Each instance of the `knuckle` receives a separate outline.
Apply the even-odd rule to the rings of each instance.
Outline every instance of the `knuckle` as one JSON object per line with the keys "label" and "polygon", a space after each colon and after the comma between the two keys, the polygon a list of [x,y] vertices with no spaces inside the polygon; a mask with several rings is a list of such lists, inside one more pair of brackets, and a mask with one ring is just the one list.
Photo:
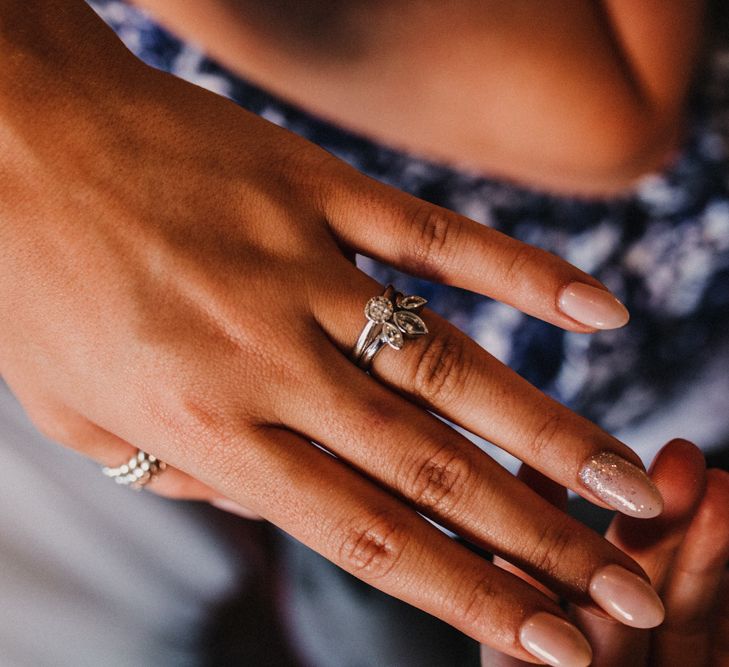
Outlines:
{"label": "knuckle", "polygon": [[520,244],[511,257],[503,275],[503,280],[506,290],[511,291],[522,290],[524,287],[525,277],[533,266],[543,266],[546,253],[538,248],[525,244]]}
{"label": "knuckle", "polygon": [[719,469],[709,469],[706,475],[706,487],[705,492],[694,519],[697,525],[711,531],[714,537],[713,543],[714,547],[710,553],[712,557],[708,563],[708,567],[721,567],[722,561],[727,560],[727,548],[729,548],[729,516],[726,511],[729,506],[729,472]]}
{"label": "knuckle", "polygon": [[149,419],[164,429],[170,443],[186,454],[206,450],[207,456],[211,454],[211,443],[225,442],[230,436],[230,419],[226,418],[226,409],[222,402],[218,404],[204,397],[206,392],[180,387],[173,391],[169,391],[161,398],[156,390],[153,395],[140,398],[142,413]]}
{"label": "knuckle", "polygon": [[345,529],[338,552],[339,563],[346,569],[357,576],[369,579],[380,579],[386,577],[396,568],[403,558],[409,539],[405,526],[386,513],[352,520]]}
{"label": "knuckle", "polygon": [[474,473],[474,465],[467,455],[449,446],[444,446],[431,456],[419,461],[416,467],[416,471],[408,485],[406,495],[413,500],[417,507],[428,510],[442,517],[452,516],[465,494]]}
{"label": "knuckle", "polygon": [[225,430],[224,427],[227,421],[223,410],[213,402],[198,395],[187,395],[181,399],[181,420],[186,428],[190,428],[201,433],[211,433],[218,437],[222,436]]}
{"label": "knuckle", "polygon": [[562,521],[557,523],[548,522],[543,525],[536,541],[531,548],[527,549],[526,562],[543,576],[555,579],[559,578],[562,563],[569,562],[564,560],[567,551],[575,539],[574,529],[568,522]]}
{"label": "knuckle", "polygon": [[551,450],[557,441],[559,434],[564,432],[566,426],[564,417],[557,412],[548,412],[543,419],[528,441],[528,449],[536,459],[549,455]]}
{"label": "knuckle", "polygon": [[371,397],[363,399],[361,414],[358,414],[358,422],[363,428],[365,433],[376,435],[383,435],[388,433],[400,426],[398,419],[392,408],[392,404],[389,399],[382,399],[378,397]]}
{"label": "knuckle", "polygon": [[414,370],[413,385],[416,393],[429,403],[436,403],[442,407],[455,398],[466,384],[471,368],[471,358],[467,351],[465,340],[460,335],[427,336],[422,342],[422,352]]}
{"label": "knuckle", "polygon": [[464,604],[457,604],[455,612],[457,625],[468,627],[483,625],[483,619],[489,617],[494,611],[494,606],[500,606],[502,602],[500,593],[496,586],[492,575],[489,573],[482,576],[474,583],[470,583],[462,597]]}
{"label": "knuckle", "polygon": [[353,437],[361,438],[363,443],[374,443],[393,439],[393,433],[401,432],[402,426],[397,411],[393,409],[392,401],[390,396],[364,396],[358,398],[342,412],[336,413],[327,408],[335,401],[341,401],[341,385],[331,392],[323,395],[321,401],[316,403],[311,409],[313,415],[319,422],[322,428],[326,429],[332,442],[340,440],[344,441]]}
{"label": "knuckle", "polygon": [[450,263],[456,243],[458,228],[455,217],[447,212],[427,204],[423,204],[416,209],[412,217],[412,269],[429,279],[438,279],[442,274],[444,268]]}

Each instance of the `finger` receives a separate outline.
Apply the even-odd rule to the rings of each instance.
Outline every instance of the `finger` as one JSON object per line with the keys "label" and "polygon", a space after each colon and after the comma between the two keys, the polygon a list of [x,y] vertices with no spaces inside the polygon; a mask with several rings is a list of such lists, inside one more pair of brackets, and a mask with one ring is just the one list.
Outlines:
{"label": "finger", "polygon": [[[247,508],[223,496],[202,482],[174,467],[167,465],[163,471],[152,478],[143,488],[160,496],[175,500],[200,501],[207,502],[224,512],[250,520],[261,520],[261,516]],[[153,454],[153,451],[134,446],[111,433],[88,421],[87,436],[83,436],[82,432],[78,432],[74,443],[81,451],[85,442],[87,450],[93,449],[97,454],[92,457],[104,466],[115,467],[133,458],[139,448]]]}
{"label": "finger", "polygon": [[[567,494],[566,489],[527,465],[521,465],[516,477],[542,498],[562,512],[566,512],[567,506]],[[525,572],[511,563],[496,555],[493,560],[494,564],[522,579],[554,600],[558,601],[558,595]]]}
{"label": "finger", "polygon": [[523,667],[529,664],[527,662],[500,652],[484,644],[480,644],[480,663],[481,667]]}
{"label": "finger", "polygon": [[[703,493],[704,462],[701,452],[689,442],[676,440],[665,446],[657,456],[651,469],[652,476],[665,498],[665,508],[662,516],[646,521],[617,515],[607,533],[606,537],[642,565],[659,591],[672,567],[676,552],[683,539],[691,517]],[[585,609],[574,609],[573,613],[578,625],[588,637],[594,648],[594,667],[611,667],[618,664],[647,664],[651,635],[646,631],[617,624],[611,619]]]}
{"label": "finger", "polygon": [[657,630],[653,650],[657,664],[667,664],[669,659],[676,664],[709,665],[711,647],[710,634],[714,626],[713,615],[717,602],[726,603],[717,597],[729,557],[729,473],[719,470],[710,470],[707,474],[706,491],[681,544],[663,590],[667,611],[666,623]]}
{"label": "finger", "polygon": [[[528,466],[522,465],[518,472],[517,477],[529,487],[543,498],[559,509],[565,511],[567,504],[567,497],[566,490]],[[521,667],[527,664],[516,658],[499,653],[489,646],[482,645],[480,651],[481,667]],[[495,565],[513,574],[528,583],[554,601],[558,601],[558,596],[525,572],[497,556],[493,561]]]}
{"label": "finger", "polygon": [[[610,565],[622,571],[635,594],[660,606],[655,594],[641,577],[642,573],[634,562],[595,533],[550,505],[446,424],[393,393],[355,367],[340,355],[332,354],[302,374],[311,384],[300,387],[301,394],[289,396],[293,408],[289,416],[291,427],[325,447],[363,473],[383,484],[427,516],[469,540],[501,556],[566,597],[588,605],[590,582],[599,570]],[[312,405],[311,395],[315,391],[317,401]]]}
{"label": "finger", "polygon": [[301,437],[281,428],[261,427],[246,436],[244,449],[236,443],[216,443],[204,448],[175,448],[175,453],[186,452],[187,458],[177,464],[196,470],[206,482],[238,502],[249,507],[355,576],[383,591],[442,619],[470,636],[530,662],[535,660],[521,642],[538,651],[541,641],[557,643],[564,656],[588,658],[574,664],[588,664],[589,650],[556,604],[534,589],[465,549],[394,498]]}
{"label": "finger", "polygon": [[568,506],[568,495],[565,488],[529,466],[525,464],[520,466],[517,477],[519,479],[553,506],[562,511],[566,511]]}
{"label": "finger", "polygon": [[[137,447],[97,425],[71,409],[58,405],[51,406],[47,400],[42,409],[37,400],[31,408],[35,423],[50,440],[74,450],[96,461],[102,466],[117,467],[130,460],[135,456],[138,448],[153,454],[156,452],[141,447]],[[144,485],[144,489],[169,499],[206,501],[222,510],[249,519],[260,519],[260,516],[224,497],[206,485],[183,472],[168,465],[162,473],[154,477]]]}
{"label": "finger", "polygon": [[[544,394],[492,356],[448,322],[429,311],[422,314],[430,333],[405,341],[404,347],[398,351],[385,347],[374,359],[372,375],[409,398],[468,430],[496,444],[561,485],[573,490],[591,501],[634,516],[649,517],[660,513],[662,506],[660,495],[643,470],[641,461],[632,450],[596,426]],[[357,270],[348,268],[352,280],[332,285],[327,298],[314,302],[315,315],[330,337],[346,352],[350,351],[365,321],[362,309],[372,295],[382,293],[380,286]]]}
{"label": "finger", "polygon": [[393,265],[408,273],[485,294],[562,328],[583,332],[620,327],[628,321],[628,311],[601,283],[553,254],[520,242],[474,221],[361,176],[330,189],[325,212],[338,238],[359,252]]}
{"label": "finger", "polygon": [[723,574],[722,579],[717,591],[717,608],[713,626],[711,639],[712,647],[711,659],[709,664],[713,667],[729,667],[729,570],[725,570]]}
{"label": "finger", "polygon": [[651,476],[665,496],[663,514],[648,521],[637,521],[629,517],[618,516],[606,533],[607,539],[639,561],[658,590],[662,590],[667,576],[671,569],[678,549],[683,540],[692,517],[704,493],[705,485],[705,461],[702,453],[695,445],[685,440],[677,439],[668,443],[657,455],[651,468]]}
{"label": "finger", "polygon": [[636,628],[621,624],[610,617],[592,614],[588,610],[573,608],[570,614],[576,624],[586,636],[593,649],[593,658],[592,667],[614,667],[618,665],[626,665],[640,667],[651,664],[649,660],[650,638],[652,630]]}

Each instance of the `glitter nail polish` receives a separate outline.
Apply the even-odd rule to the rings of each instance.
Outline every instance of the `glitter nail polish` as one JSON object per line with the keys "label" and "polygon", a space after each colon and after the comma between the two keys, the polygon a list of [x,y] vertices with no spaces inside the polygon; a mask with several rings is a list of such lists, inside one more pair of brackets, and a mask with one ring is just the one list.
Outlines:
{"label": "glitter nail polish", "polygon": [[579,478],[584,486],[606,503],[618,511],[629,516],[640,518],[653,518],[663,511],[663,500],[661,494],[645,472],[625,459],[611,451],[604,451],[590,457],[580,469]]}

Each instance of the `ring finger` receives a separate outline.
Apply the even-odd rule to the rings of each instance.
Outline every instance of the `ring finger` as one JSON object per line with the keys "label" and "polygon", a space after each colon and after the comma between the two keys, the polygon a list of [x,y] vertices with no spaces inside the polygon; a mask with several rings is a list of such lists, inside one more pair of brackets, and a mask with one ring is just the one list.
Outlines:
{"label": "ring finger", "polygon": [[[430,334],[407,341],[400,352],[385,348],[374,360],[372,374],[385,384],[443,417],[496,444],[561,485],[573,490],[596,504],[613,508],[627,515],[650,519],[662,511],[661,495],[643,470],[639,457],[628,447],[587,420],[569,410],[534,387],[445,320],[429,311],[423,315]],[[333,284],[326,298],[315,304],[317,320],[345,353],[350,351],[364,322],[363,307],[370,297],[382,293],[381,287],[362,273],[350,268],[351,281]]]}

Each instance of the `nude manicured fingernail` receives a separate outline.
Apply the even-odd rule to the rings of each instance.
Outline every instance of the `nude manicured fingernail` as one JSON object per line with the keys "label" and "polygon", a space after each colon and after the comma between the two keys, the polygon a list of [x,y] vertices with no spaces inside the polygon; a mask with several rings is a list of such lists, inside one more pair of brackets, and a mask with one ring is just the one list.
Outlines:
{"label": "nude manicured fingernail", "polygon": [[522,626],[520,630],[520,642],[528,652],[550,665],[558,667],[585,667],[590,664],[592,657],[592,651],[588,642],[576,627],[563,619],[546,612],[538,612],[529,618]]}
{"label": "nude manicured fingernail", "polygon": [[579,472],[579,477],[583,485],[606,503],[618,511],[629,516],[640,518],[652,518],[663,512],[663,500],[659,491],[644,471],[613,452],[605,451],[589,458]]}
{"label": "nude manicured fingernail", "polygon": [[637,628],[652,628],[661,624],[665,615],[664,607],[658,595],[648,582],[639,576],[617,565],[609,565],[599,569],[590,582],[589,589],[592,599],[603,609],[614,618],[626,625]]}
{"label": "nude manicured fingernail", "polygon": [[573,319],[585,325],[599,329],[615,329],[623,326],[629,321],[629,313],[625,306],[608,291],[582,283],[575,282],[566,286],[562,291],[559,297],[559,307],[562,312]]}

